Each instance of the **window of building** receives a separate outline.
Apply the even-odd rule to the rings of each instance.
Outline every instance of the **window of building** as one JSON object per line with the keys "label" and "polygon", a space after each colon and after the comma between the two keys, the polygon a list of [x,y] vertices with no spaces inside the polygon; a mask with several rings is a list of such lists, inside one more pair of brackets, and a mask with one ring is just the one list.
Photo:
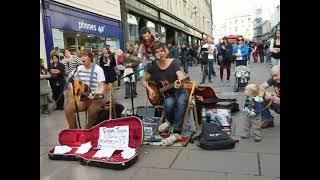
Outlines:
{"label": "window of building", "polygon": [[110,45],[111,49],[116,49],[120,48],[120,44],[119,39],[114,37],[110,37],[98,36],[98,35],[81,32],[72,31],[68,30],[64,30],[53,28],[52,27],[52,31],[54,47],[58,47],[59,49],[70,48],[71,52],[71,54],[80,56],[79,55],[80,51],[84,49],[90,49],[93,51],[94,55],[94,60],[96,60],[101,56],[102,52],[101,53],[101,48],[106,44]]}
{"label": "window of building", "polygon": [[135,43],[139,43],[139,27],[138,22],[136,16],[129,14],[127,16],[128,27],[128,31],[129,35],[128,33],[129,40]]}
{"label": "window of building", "polygon": [[155,29],[155,23],[154,23],[151,21],[147,21],[147,26],[150,30],[151,32],[151,34],[155,34],[156,30]]}
{"label": "window of building", "polygon": [[163,26],[161,26],[160,29],[160,36],[159,37],[162,42],[166,42],[166,28]]}

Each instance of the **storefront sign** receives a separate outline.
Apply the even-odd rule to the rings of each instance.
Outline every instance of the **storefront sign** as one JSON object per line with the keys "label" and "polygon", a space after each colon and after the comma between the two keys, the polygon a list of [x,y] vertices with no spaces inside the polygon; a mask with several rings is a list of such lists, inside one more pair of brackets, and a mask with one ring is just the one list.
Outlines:
{"label": "storefront sign", "polygon": [[120,21],[113,21],[107,20],[103,18],[92,16],[78,17],[74,16],[77,14],[72,15],[59,13],[60,12],[48,11],[48,13],[50,16],[51,24],[52,28],[54,28],[66,30],[71,30],[80,32],[84,32],[92,34],[94,34],[102,36],[120,37],[122,36],[121,29],[121,25]]}
{"label": "storefront sign", "polygon": [[103,33],[104,31],[105,26],[102,26],[94,24],[87,23],[82,20],[78,22],[79,31],[81,31],[81,29],[85,29],[93,31],[98,31],[101,35],[102,31]]}

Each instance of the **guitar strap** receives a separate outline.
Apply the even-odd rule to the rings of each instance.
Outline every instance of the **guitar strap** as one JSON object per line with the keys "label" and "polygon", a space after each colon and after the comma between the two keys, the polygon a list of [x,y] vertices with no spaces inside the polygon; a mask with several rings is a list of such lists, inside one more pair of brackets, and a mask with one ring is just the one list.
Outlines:
{"label": "guitar strap", "polygon": [[92,67],[90,75],[89,86],[91,88],[93,76],[95,65],[94,63],[92,66]]}

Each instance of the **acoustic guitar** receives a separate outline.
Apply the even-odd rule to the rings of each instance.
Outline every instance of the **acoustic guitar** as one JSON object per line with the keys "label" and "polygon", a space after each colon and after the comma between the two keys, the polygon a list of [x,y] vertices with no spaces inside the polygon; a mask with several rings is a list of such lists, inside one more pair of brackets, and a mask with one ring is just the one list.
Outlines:
{"label": "acoustic guitar", "polygon": [[[77,80],[73,80],[72,85],[75,91],[76,100],[79,101],[85,101],[85,99],[89,96],[91,92],[89,86],[86,84],[82,83],[82,82]],[[95,100],[96,99],[102,99],[104,98],[104,94],[96,93],[93,94]],[[68,95],[68,99],[73,99],[73,91],[72,87],[69,87]]]}
{"label": "acoustic guitar", "polygon": [[[178,82],[179,84],[179,81],[177,80],[173,83],[169,84],[169,82],[165,80],[161,80],[163,81],[154,82],[150,81],[149,83],[148,81],[148,85],[156,95],[154,96],[156,97],[150,98],[148,89],[147,91],[147,95],[150,102],[153,106],[161,105],[163,102],[165,98],[165,97],[169,95],[168,90],[173,89]],[[186,76],[181,82],[182,84],[188,81],[190,81],[189,76]]]}

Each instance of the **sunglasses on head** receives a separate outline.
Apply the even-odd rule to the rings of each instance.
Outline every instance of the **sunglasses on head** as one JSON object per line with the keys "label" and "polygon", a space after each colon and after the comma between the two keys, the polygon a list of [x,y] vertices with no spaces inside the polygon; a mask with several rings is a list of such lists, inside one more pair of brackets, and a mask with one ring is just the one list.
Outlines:
{"label": "sunglasses on head", "polygon": [[236,41],[243,41],[243,39],[239,39]]}

